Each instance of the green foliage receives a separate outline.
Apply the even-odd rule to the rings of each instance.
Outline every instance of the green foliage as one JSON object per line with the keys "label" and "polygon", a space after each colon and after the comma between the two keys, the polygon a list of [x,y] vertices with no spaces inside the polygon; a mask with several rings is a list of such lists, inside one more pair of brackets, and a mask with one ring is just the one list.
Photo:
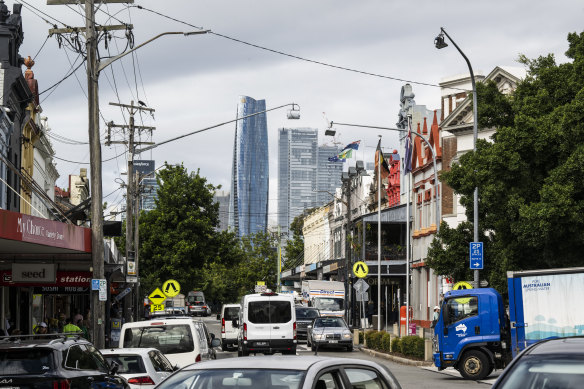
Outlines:
{"label": "green foliage", "polygon": [[401,339],[401,351],[404,355],[420,359],[423,359],[425,351],[424,348],[425,344],[424,340],[418,336],[414,335],[409,335],[411,336],[406,336]]}
{"label": "green foliage", "polygon": [[[441,180],[459,193],[469,221],[473,220],[473,192],[476,185],[479,190],[479,239],[485,243],[485,269],[481,274],[500,292],[506,292],[505,271],[545,268],[584,266],[584,258],[581,254],[584,250],[584,164],[584,33],[568,35],[569,48],[565,54],[573,61],[557,65],[552,54],[532,60],[520,55],[519,61],[528,68],[527,76],[510,96],[501,95],[493,83],[477,86],[479,122],[480,128],[491,127],[496,130],[491,142],[480,140],[477,144],[477,152],[468,152],[448,171],[442,173]],[[452,276],[456,281],[470,279],[468,257],[468,242],[472,241],[472,222],[467,222],[452,230],[444,224],[429,250],[427,263],[439,274]]]}
{"label": "green foliage", "polygon": [[360,331],[359,332],[359,344],[363,344],[364,342],[364,333]]}
{"label": "green foliage", "polygon": [[391,351],[393,352],[402,353],[402,348],[401,338],[397,337],[395,337],[391,342]]}
{"label": "green foliage", "polygon": [[381,345],[380,349],[385,352],[389,353],[391,350],[391,335],[388,333],[383,332],[381,338]]}
{"label": "green foliage", "polygon": [[301,215],[296,216],[290,226],[290,233],[292,233],[291,239],[288,239],[286,243],[283,270],[291,269],[301,264],[304,256],[304,241],[303,232],[304,218],[315,210],[316,208],[306,209]]}

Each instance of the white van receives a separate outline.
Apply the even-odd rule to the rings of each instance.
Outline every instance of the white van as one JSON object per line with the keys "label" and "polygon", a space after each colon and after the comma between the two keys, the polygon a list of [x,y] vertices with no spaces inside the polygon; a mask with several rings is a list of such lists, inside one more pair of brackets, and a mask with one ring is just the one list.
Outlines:
{"label": "white van", "polygon": [[204,323],[188,318],[161,318],[152,320],[126,323],[122,326],[119,343],[121,348],[134,348],[153,347],[162,352],[172,364],[181,367],[197,362],[214,358],[215,353],[213,347],[220,346],[220,341],[209,335]]}
{"label": "white van", "polygon": [[247,295],[242,298],[239,320],[233,322],[238,328],[238,356],[246,356],[252,353],[258,353],[271,354],[275,352],[295,355],[297,346],[296,321],[293,295],[287,294],[279,294],[271,292]]}
{"label": "white van", "polygon": [[233,326],[233,320],[239,318],[240,306],[239,304],[224,304],[221,309],[220,317],[219,318],[221,322],[221,348],[224,352],[231,348],[237,348],[238,342],[238,329]]}

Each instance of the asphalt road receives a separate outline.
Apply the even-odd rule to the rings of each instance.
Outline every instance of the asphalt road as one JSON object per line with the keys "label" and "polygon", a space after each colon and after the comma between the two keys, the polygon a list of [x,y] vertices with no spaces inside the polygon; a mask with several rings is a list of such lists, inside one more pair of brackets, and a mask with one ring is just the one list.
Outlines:
{"label": "asphalt road", "polygon": [[[405,365],[389,360],[370,355],[356,348],[353,352],[330,350],[319,350],[317,355],[352,358],[371,360],[386,366],[396,377],[403,389],[447,389],[470,388],[478,388],[487,389],[492,385],[500,372],[494,372],[486,380],[477,382],[464,380],[456,370],[450,368],[440,372],[433,366],[421,367]],[[219,337],[220,335],[220,324],[215,315],[209,317],[203,318],[210,331]],[[298,344],[297,355],[310,355],[314,354],[304,341]],[[224,352],[219,349],[217,349],[217,359],[228,358],[237,358],[237,352]]]}

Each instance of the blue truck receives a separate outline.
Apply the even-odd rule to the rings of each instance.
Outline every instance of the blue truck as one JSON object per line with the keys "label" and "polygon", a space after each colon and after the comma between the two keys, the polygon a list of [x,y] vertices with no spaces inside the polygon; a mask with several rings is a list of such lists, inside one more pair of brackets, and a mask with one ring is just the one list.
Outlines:
{"label": "blue truck", "polygon": [[503,297],[493,288],[466,289],[447,292],[441,304],[440,316],[435,325],[433,362],[440,371],[451,366],[459,371],[464,378],[475,380],[485,379],[494,369],[502,369],[521,351],[530,345],[542,339],[584,335],[584,311],[581,307],[584,300],[584,268],[555,269],[520,271],[511,271],[507,273],[508,294],[508,308],[504,302]]}

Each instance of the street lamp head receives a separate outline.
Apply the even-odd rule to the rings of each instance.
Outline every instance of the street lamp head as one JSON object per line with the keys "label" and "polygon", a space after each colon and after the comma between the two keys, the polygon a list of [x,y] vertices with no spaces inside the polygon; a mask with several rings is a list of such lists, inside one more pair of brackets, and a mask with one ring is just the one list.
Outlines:
{"label": "street lamp head", "polygon": [[335,136],[336,132],[337,131],[329,128],[325,130],[325,136]]}
{"label": "street lamp head", "polygon": [[288,110],[287,117],[288,119],[295,120],[300,119],[300,109],[298,105],[296,104],[292,104],[292,109]]}
{"label": "street lamp head", "polygon": [[437,49],[441,49],[446,47],[449,45],[445,42],[444,33],[441,32],[435,39],[434,44],[435,42],[435,46]]}

